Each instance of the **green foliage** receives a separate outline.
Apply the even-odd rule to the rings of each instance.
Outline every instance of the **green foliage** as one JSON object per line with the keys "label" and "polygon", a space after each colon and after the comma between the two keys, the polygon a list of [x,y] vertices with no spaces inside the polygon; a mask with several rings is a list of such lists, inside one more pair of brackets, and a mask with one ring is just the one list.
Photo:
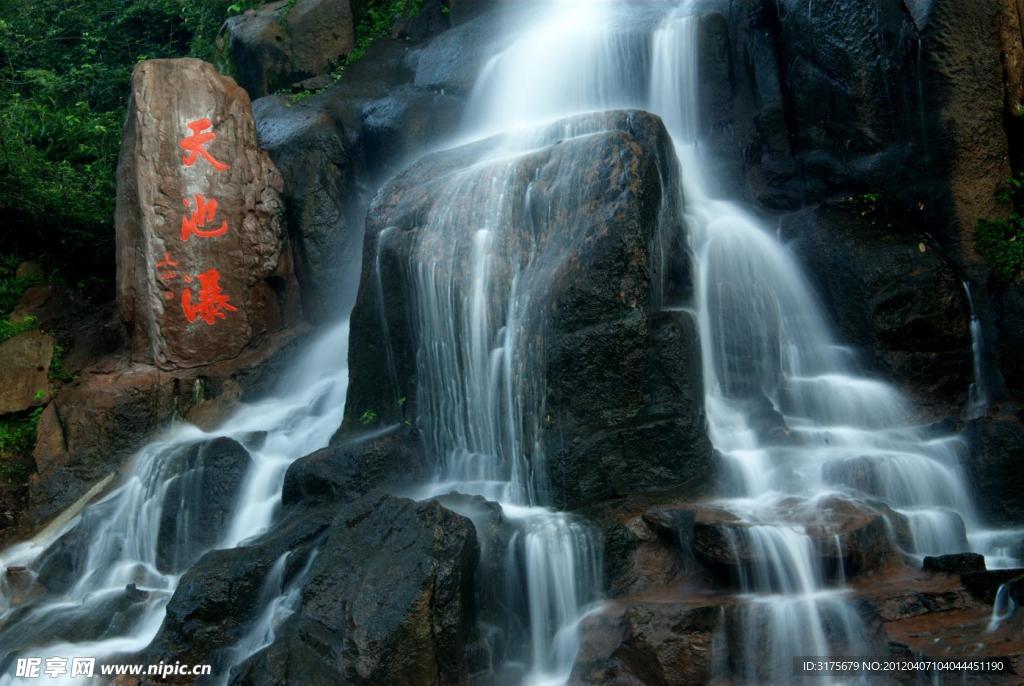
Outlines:
{"label": "green foliage", "polygon": [[361,59],[371,44],[378,39],[389,35],[395,22],[401,19],[415,17],[422,8],[422,0],[369,0],[364,9],[364,16],[355,28],[355,45],[353,50],[332,72],[333,79],[337,80],[341,78],[346,67]]}
{"label": "green foliage", "polygon": [[82,249],[110,254],[113,242],[114,177],[132,67],[143,59],[192,55],[226,66],[220,33],[225,17],[253,3],[223,0],[0,0],[0,220],[13,229],[11,241],[32,251],[38,247],[71,255]]}
{"label": "green foliage", "polygon": [[39,407],[29,413],[18,416],[8,416],[0,419],[0,480],[9,483],[21,483],[27,479],[29,471],[24,462],[24,457],[31,453],[36,439],[36,430],[39,418],[44,408]]}
{"label": "green foliage", "polygon": [[49,372],[49,377],[51,381],[62,382],[69,382],[73,379],[73,375],[68,372],[64,367],[64,359],[65,349],[60,343],[54,345]]}
{"label": "green foliage", "polygon": [[0,420],[0,455],[7,456],[14,454],[30,452],[34,444],[37,422],[44,408],[39,407],[21,416],[6,416]]}
{"label": "green foliage", "polygon": [[22,333],[36,329],[38,327],[38,323],[34,317],[30,316],[26,316],[16,321],[11,321],[5,318],[0,319],[0,343],[7,340]]}
{"label": "green foliage", "polygon": [[379,419],[378,414],[373,410],[366,410],[360,417],[360,423],[364,425],[368,425],[376,423]]}
{"label": "green foliage", "polygon": [[1013,213],[1006,219],[982,219],[977,222],[975,237],[977,250],[990,266],[997,277],[1009,281],[1024,270],[1024,193],[1024,171],[1007,180],[998,192],[997,197],[1001,203],[1009,204],[1013,209]]}

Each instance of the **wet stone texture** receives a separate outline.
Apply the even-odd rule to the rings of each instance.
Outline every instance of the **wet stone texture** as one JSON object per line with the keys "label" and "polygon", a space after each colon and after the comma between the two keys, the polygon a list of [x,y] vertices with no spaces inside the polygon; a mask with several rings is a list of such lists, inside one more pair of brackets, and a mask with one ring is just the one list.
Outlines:
{"label": "wet stone texture", "polygon": [[[426,156],[382,188],[369,211],[360,290],[352,319],[349,367],[352,373],[343,431],[358,431],[369,409],[384,424],[390,421],[431,421],[418,415],[416,306],[421,295],[411,260],[430,264],[435,280],[452,280],[460,291],[469,291],[471,236],[453,235],[430,256],[415,253],[433,215],[453,212],[466,220],[448,224],[458,233],[477,230],[471,197],[451,198],[451,189],[487,183],[494,174],[509,184],[503,197],[511,198],[506,226],[496,227],[494,281],[504,284],[491,297],[504,298],[513,272],[544,299],[524,310],[528,321],[517,324],[526,334],[516,355],[516,365],[530,365],[529,382],[523,386],[524,402],[544,404],[538,427],[524,429],[544,450],[534,467],[550,490],[549,502],[566,509],[620,494],[688,483],[696,491],[711,478],[711,454],[704,428],[703,391],[695,323],[687,313],[662,309],[683,301],[690,294],[689,257],[678,220],[676,161],[661,120],[640,111],[619,111],[565,119],[538,133],[543,146],[488,164],[479,164],[501,141],[487,141]],[[457,175],[460,185],[446,186]]]}

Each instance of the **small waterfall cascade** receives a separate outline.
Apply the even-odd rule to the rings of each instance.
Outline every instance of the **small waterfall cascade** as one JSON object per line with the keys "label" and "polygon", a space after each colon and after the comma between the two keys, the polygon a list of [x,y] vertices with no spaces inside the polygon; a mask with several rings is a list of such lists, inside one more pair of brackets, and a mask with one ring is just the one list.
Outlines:
{"label": "small waterfall cascade", "polygon": [[[273,397],[242,406],[215,431],[208,432],[183,424],[141,450],[119,486],[56,530],[0,553],[0,567],[23,566],[37,574],[46,574],[50,555],[70,555],[76,573],[61,589],[21,605],[13,605],[7,588],[1,595],[0,684],[14,683],[13,660],[25,649],[35,656],[94,657],[98,662],[143,650],[160,629],[166,606],[185,570],[207,549],[232,547],[267,530],[275,519],[286,469],[294,460],[326,445],[340,423],[347,385],[347,325],[336,326],[309,345],[297,364],[285,377]],[[202,533],[210,528],[202,489],[194,486],[204,478],[203,456],[213,454],[211,446],[230,445],[232,440],[240,474],[234,502],[225,504],[226,520],[213,540]],[[255,647],[265,638],[289,593],[278,594],[283,558],[276,582],[268,577],[266,590],[269,613],[251,640]],[[167,534],[168,520],[175,523],[173,534]],[[224,479],[223,469],[209,477]],[[77,681],[64,674],[69,684]]]}
{"label": "small waterfall cascade", "polygon": [[970,330],[972,343],[973,381],[969,388],[968,399],[968,419],[975,419],[984,416],[989,404],[988,389],[984,369],[984,355],[982,326],[977,315],[974,300],[969,283],[964,280],[963,285],[969,302],[971,315],[970,324]]}
{"label": "small waterfall cascade", "polygon": [[508,620],[499,627],[488,627],[491,668],[500,681],[524,681],[535,684],[560,683],[567,678],[577,649],[575,626],[597,597],[601,578],[600,547],[594,531],[573,516],[545,508],[544,455],[539,441],[543,404],[543,299],[556,268],[568,257],[564,244],[541,235],[545,229],[530,222],[530,185],[521,183],[519,164],[524,155],[563,139],[565,130],[520,132],[504,137],[473,166],[451,175],[438,202],[424,221],[409,260],[415,295],[419,413],[428,448],[437,461],[436,478],[415,495],[424,498],[456,493],[480,496],[500,504],[510,532],[500,568],[487,570],[488,583],[503,587],[498,599]]}
{"label": "small waterfall cascade", "polygon": [[996,631],[1002,624],[1013,616],[1018,609],[1017,604],[1010,595],[1010,591],[1008,585],[1004,583],[997,590],[996,596],[993,605],[992,617],[987,628],[988,633]]}

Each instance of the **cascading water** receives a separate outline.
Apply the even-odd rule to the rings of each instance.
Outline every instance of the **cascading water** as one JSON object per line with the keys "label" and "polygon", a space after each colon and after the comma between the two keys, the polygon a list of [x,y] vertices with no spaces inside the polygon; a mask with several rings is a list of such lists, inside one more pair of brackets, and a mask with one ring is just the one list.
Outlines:
{"label": "cascading water", "polygon": [[544,322],[538,317],[553,269],[568,256],[557,241],[541,244],[532,230],[522,230],[527,199],[518,192],[517,164],[524,154],[564,137],[559,132],[509,136],[470,168],[451,176],[434,210],[425,220],[408,265],[414,278],[419,407],[429,451],[438,460],[437,478],[416,495],[427,498],[454,492],[481,496],[501,504],[505,520],[512,528],[501,569],[489,570],[503,579],[505,591],[499,601],[513,620],[493,634],[488,646],[492,668],[504,680],[560,683],[567,678],[576,650],[574,627],[596,597],[600,578],[600,556],[594,532],[574,517],[543,507],[545,489],[538,422],[543,415],[540,351],[535,339]]}
{"label": "cascading water", "polygon": [[[545,325],[540,314],[550,269],[566,257],[555,247],[545,252],[518,223],[527,221],[526,200],[512,192],[515,159],[572,132],[548,132],[549,122],[566,115],[620,107],[644,108],[661,116],[676,145],[697,279],[693,310],[700,332],[709,434],[721,460],[727,492],[714,503],[743,523],[733,541],[738,563],[739,609],[722,615],[715,665],[751,683],[787,682],[794,655],[861,654],[862,628],[847,600],[845,569],[823,565],[820,541],[812,537],[813,514],[832,497],[886,503],[908,532],[901,542],[911,556],[959,551],[980,540],[977,520],[958,467],[959,438],[932,435],[907,423],[908,408],[897,390],[858,373],[851,351],[836,342],[809,284],[785,247],[737,203],[713,197],[701,143],[703,114],[698,93],[698,14],[707,3],[620,3],[602,0],[561,0],[533,8],[526,25],[485,66],[470,99],[464,137],[505,134],[473,167],[451,175],[410,256],[417,338],[418,401],[429,449],[437,460],[436,478],[416,496],[431,497],[457,492],[498,501],[511,531],[504,545],[499,587],[490,594],[507,614],[505,624],[484,630],[493,672],[500,682],[560,683],[567,680],[578,645],[576,625],[598,599],[602,568],[596,536],[582,519],[548,508],[538,425],[544,414],[538,344]],[[172,486],[180,505],[179,526],[190,526],[187,475],[166,471],[171,463],[195,470],[191,447],[214,436],[233,437],[247,447],[252,462],[224,533],[207,547],[233,546],[270,526],[288,463],[324,445],[339,424],[345,391],[344,374],[324,378],[323,370],[340,368],[347,328],[341,326],[322,340],[292,377],[292,389],[275,400],[242,409],[221,431],[209,434],[187,426],[142,450],[126,483],[58,530],[3,553],[3,564],[37,567],[52,542],[78,528],[84,573],[60,599],[1,608],[0,657],[9,661],[24,647],[59,655],[111,656],[140,650],[154,637],[182,570],[200,553],[180,534],[170,562],[158,560],[159,517]],[[276,620],[290,612],[302,575],[282,588],[283,557],[264,580],[262,613],[235,649],[235,664],[271,640]],[[71,617],[107,620],[68,634]],[[125,609],[122,598],[129,583],[145,594]],[[842,540],[836,535],[825,540],[841,561]]]}
{"label": "cascading water", "polygon": [[[12,662],[23,650],[33,655],[96,658],[99,663],[142,650],[149,644],[163,622],[164,610],[185,569],[208,548],[231,547],[266,530],[274,519],[287,466],[294,460],[326,445],[340,422],[347,384],[345,368],[348,323],[334,327],[312,344],[272,398],[241,407],[220,429],[208,433],[184,424],[142,450],[121,485],[60,528],[0,554],[0,567],[25,566],[37,572],[46,566],[47,556],[67,545],[75,556],[77,576],[59,596],[49,595],[23,605],[10,605],[11,589],[3,588],[0,622],[4,629],[0,638],[0,684],[14,683]],[[203,446],[224,445],[223,437],[236,440],[247,449],[243,475],[234,503],[227,503],[230,516],[217,539],[197,547],[195,540],[203,541],[199,527],[209,527],[211,522],[195,518],[204,508],[200,492],[187,486],[203,478]],[[170,507],[177,525],[172,540],[161,540],[163,513]],[[274,608],[276,591],[268,586],[268,605]],[[269,627],[263,627],[252,643],[258,644]],[[81,680],[63,675],[68,684]]]}
{"label": "cascading water", "polygon": [[[686,216],[699,274],[695,308],[700,329],[709,433],[721,457],[728,493],[716,503],[751,525],[743,533],[758,559],[739,581],[746,603],[738,614],[744,654],[715,661],[754,683],[788,679],[796,655],[863,654],[861,621],[848,602],[842,568],[826,575],[805,521],[793,521],[791,502],[796,499],[812,508],[832,495],[863,505],[881,499],[891,508],[886,515],[907,531],[898,541],[915,557],[968,550],[968,533],[977,531],[978,521],[959,466],[960,437],[936,435],[908,423],[910,408],[897,390],[858,371],[853,352],[835,341],[824,314],[800,268],[785,247],[739,204],[711,196],[710,165],[702,154],[697,42],[700,10],[715,3],[623,4],[596,2],[555,2],[486,65],[472,98],[468,121],[478,134],[529,130],[561,116],[608,108],[639,107],[660,115],[673,137],[681,163]],[[490,236],[479,236],[481,252]],[[521,285],[513,281],[511,291],[521,293]],[[488,357],[479,350],[481,367]]]}
{"label": "cascading water", "polygon": [[974,299],[969,285],[965,280],[963,284],[970,307],[970,330],[972,343],[973,381],[969,388],[968,407],[968,418],[973,419],[983,416],[988,408],[989,399],[984,367],[984,356],[982,327],[977,315]]}

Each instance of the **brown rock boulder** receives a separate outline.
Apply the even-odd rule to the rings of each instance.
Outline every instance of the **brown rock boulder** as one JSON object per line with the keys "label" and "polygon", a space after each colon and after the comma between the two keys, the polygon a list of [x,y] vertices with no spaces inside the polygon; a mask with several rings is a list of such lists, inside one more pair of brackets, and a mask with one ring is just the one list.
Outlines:
{"label": "brown rock boulder", "polygon": [[53,354],[54,342],[53,337],[39,331],[29,331],[16,336],[0,344],[0,414],[19,412],[40,404],[49,399],[50,384],[48,374]]}
{"label": "brown rock boulder", "polygon": [[96,360],[115,353],[123,352],[126,345],[125,332],[113,301],[99,303],[86,299],[79,293],[67,288],[55,285],[38,285],[27,288],[9,317],[13,320],[28,316],[34,317],[40,329],[52,334],[62,349],[61,372],[65,375],[74,374],[93,364]]}
{"label": "brown rock boulder", "polygon": [[249,98],[245,91],[206,63],[194,59],[151,60],[136,66],[118,169],[116,224],[118,306],[130,333],[132,361],[154,364],[163,369],[188,368],[234,358],[291,321],[295,308],[295,284],[282,220],[281,177],[267,155],[259,148]]}
{"label": "brown rock boulder", "polygon": [[226,22],[231,54],[236,66],[240,83],[254,97],[261,97],[298,81],[329,72],[333,63],[353,50],[355,42],[353,15],[349,0],[278,0],[231,18]]}
{"label": "brown rock boulder", "polygon": [[712,604],[695,605],[679,602],[643,602],[628,606],[614,606],[586,618],[580,627],[581,645],[570,679],[571,685],[598,684],[668,686],[708,683],[712,676],[712,646],[721,615],[721,608]]}
{"label": "brown rock boulder", "polygon": [[[898,552],[890,536],[891,529],[900,541],[908,538],[907,523],[900,515],[883,506],[877,508],[836,497],[811,500],[790,498],[780,502],[770,519],[777,526],[789,526],[807,535],[810,547],[809,554],[819,560],[826,575],[850,575],[868,572],[898,558]],[[704,506],[696,508],[691,538],[693,555],[720,579],[738,580],[744,571],[767,568],[772,550],[771,531],[758,532],[757,527],[720,507]]]}

